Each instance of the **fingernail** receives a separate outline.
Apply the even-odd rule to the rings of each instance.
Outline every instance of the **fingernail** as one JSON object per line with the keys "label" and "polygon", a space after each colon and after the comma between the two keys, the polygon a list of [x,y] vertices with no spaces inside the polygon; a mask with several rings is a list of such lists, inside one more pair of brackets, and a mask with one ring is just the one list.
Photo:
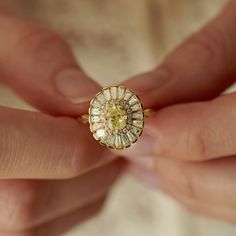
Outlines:
{"label": "fingernail", "polygon": [[139,168],[144,168],[151,171],[154,169],[155,163],[155,157],[153,156],[145,156],[147,155],[143,156],[127,157],[127,160],[134,164],[135,165],[141,167]]}
{"label": "fingernail", "polygon": [[56,75],[55,80],[55,84],[57,89],[60,94],[73,103],[77,104],[87,102],[91,100],[99,90],[100,88],[98,84],[97,84],[92,80],[83,74],[80,70],[73,68],[72,69],[68,69],[61,71]]}
{"label": "fingernail", "polygon": [[126,86],[130,87],[141,95],[144,93],[150,92],[152,91],[160,88],[167,84],[171,79],[170,72],[165,69],[160,68],[160,69],[155,70],[138,76],[131,79],[126,82],[125,83]]}
{"label": "fingernail", "polygon": [[161,188],[161,180],[157,174],[153,171],[148,170],[139,168],[140,167],[133,167],[129,169],[129,170],[133,175],[142,181],[147,185],[151,187],[157,188]]}
{"label": "fingernail", "polygon": [[140,177],[148,186],[156,188],[161,188],[161,182],[160,178],[153,173],[145,171],[143,171],[140,175]]}
{"label": "fingernail", "polygon": [[128,148],[121,151],[119,151],[119,155],[121,155],[125,157],[131,162],[139,166],[150,170],[153,169],[155,163],[154,146],[154,139],[146,133],[144,131],[142,135],[137,142],[133,144]]}
{"label": "fingernail", "polygon": [[145,131],[143,131],[143,132],[139,139],[128,148],[121,151],[119,152],[122,154],[124,154],[128,156],[151,156],[154,152],[154,139]]}

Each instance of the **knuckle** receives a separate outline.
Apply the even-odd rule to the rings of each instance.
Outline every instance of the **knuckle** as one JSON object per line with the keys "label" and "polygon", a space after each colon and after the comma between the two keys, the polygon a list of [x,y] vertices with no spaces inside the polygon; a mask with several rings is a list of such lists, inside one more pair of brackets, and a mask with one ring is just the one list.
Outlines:
{"label": "knuckle", "polygon": [[33,54],[37,59],[41,59],[41,61],[49,61],[53,58],[61,56],[68,54],[69,50],[69,48],[65,41],[56,33],[47,29],[41,28],[37,27],[39,28],[34,28],[26,29],[24,33],[22,33],[22,34],[16,42],[16,48],[17,48],[26,54]]}
{"label": "knuckle", "polygon": [[225,42],[222,30],[216,25],[211,25],[211,27],[207,27],[202,30],[201,32],[196,34],[188,40],[187,41],[187,45],[190,49],[190,50],[195,52],[199,54],[200,51],[202,57],[204,61],[213,61],[211,60],[217,61],[219,65],[222,61],[223,55],[226,51],[225,44]]}
{"label": "knuckle", "polygon": [[206,160],[212,157],[212,156],[214,152],[212,149],[212,147],[214,147],[213,141],[214,143],[215,135],[216,135],[214,131],[212,130],[211,130],[210,126],[206,127],[202,126],[198,131],[197,129],[194,139],[194,145],[191,146],[194,153],[194,159],[199,160]]}
{"label": "knuckle", "polygon": [[206,136],[207,132],[206,130],[201,130],[201,128],[197,134],[196,133],[195,140],[195,151],[197,159],[201,160],[208,159],[206,158],[210,156],[208,154],[209,152],[209,145],[207,139],[208,141],[207,134]]}
{"label": "knuckle", "polygon": [[18,181],[12,184],[12,186],[8,186],[10,191],[9,194],[8,199],[3,198],[0,203],[4,209],[3,209],[6,214],[4,217],[5,227],[7,230],[16,231],[20,231],[25,230],[31,227],[35,220],[34,213],[34,208],[36,204],[37,199],[37,195],[35,186],[32,181]]}

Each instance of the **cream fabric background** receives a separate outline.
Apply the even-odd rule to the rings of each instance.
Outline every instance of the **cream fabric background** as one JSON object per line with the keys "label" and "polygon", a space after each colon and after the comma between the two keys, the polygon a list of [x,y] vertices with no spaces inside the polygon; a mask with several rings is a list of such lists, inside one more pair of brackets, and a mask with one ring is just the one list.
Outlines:
{"label": "cream fabric background", "polygon": [[[46,25],[62,34],[72,47],[76,56],[89,75],[104,85],[115,84],[124,80],[133,75],[150,69],[157,65],[171,49],[188,35],[199,28],[207,21],[219,12],[226,0],[118,0],[114,1],[108,0],[35,0],[10,0],[1,1],[0,5],[7,7],[10,11],[35,22]],[[147,235],[152,236],[156,235],[169,236],[225,236],[236,235],[236,227],[225,223],[194,215],[184,209],[171,199],[160,192],[143,185],[131,177],[125,175],[115,186],[103,212],[100,216],[77,227],[65,235],[70,236],[80,235],[87,236],[95,235],[100,236],[140,236]],[[0,92],[0,103],[8,106],[30,108],[18,98],[6,87],[2,86]]]}

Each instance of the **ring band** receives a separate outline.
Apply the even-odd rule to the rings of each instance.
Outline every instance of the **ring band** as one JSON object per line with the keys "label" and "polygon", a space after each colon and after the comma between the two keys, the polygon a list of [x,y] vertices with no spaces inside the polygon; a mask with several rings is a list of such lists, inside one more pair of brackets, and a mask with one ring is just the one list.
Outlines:
{"label": "ring band", "polygon": [[104,145],[109,148],[116,149],[120,150],[128,147],[135,142],[136,142],[142,133],[144,126],[144,117],[150,117],[152,110],[150,109],[143,109],[143,107],[138,96],[136,95],[130,90],[122,86],[113,86],[104,88],[91,100],[88,114],[83,115],[78,118],[81,123],[89,123],[91,131],[95,139],[99,141],[100,144]]}

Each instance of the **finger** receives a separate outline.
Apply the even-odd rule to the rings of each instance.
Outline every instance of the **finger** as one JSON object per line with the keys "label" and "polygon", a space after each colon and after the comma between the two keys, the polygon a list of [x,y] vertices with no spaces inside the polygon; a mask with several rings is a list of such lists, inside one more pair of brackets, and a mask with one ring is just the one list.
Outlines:
{"label": "finger", "polygon": [[[134,177],[141,181],[149,187],[153,188],[157,190],[160,190],[173,198],[185,208],[195,214],[198,214],[207,217],[219,219],[235,224],[236,222],[236,212],[235,208],[220,206],[213,204],[209,201],[205,202],[195,198],[190,197],[188,194],[183,193],[190,190],[182,191],[178,191],[179,184],[173,188],[173,183],[169,184],[169,182],[164,180],[165,178],[162,179],[162,174],[156,173],[152,170],[143,168],[143,166],[135,165],[131,164],[128,170]],[[165,171],[174,176],[178,171],[178,174],[180,170],[173,172],[172,170],[173,166],[168,166]],[[181,189],[185,188],[180,183]],[[180,178],[182,178],[182,169]],[[218,176],[214,178],[218,180]],[[163,169],[165,167],[158,167]],[[203,189],[201,188],[198,190],[200,191]],[[175,178],[179,178],[176,175]],[[184,170],[187,168],[185,166]],[[161,164],[158,165],[161,166]],[[206,180],[201,180],[204,181]],[[211,184],[210,187],[211,189]]]}
{"label": "finger", "polygon": [[224,211],[224,209],[230,209],[236,213],[236,205],[235,196],[236,192],[235,183],[236,176],[235,172],[235,168],[236,161],[235,156],[208,161],[195,163],[168,159],[164,158],[158,158],[155,166],[158,177],[161,184],[161,188],[168,192],[175,193],[181,195],[186,197],[184,198],[192,199],[200,204],[209,205],[213,207],[220,208]]}
{"label": "finger", "polygon": [[0,27],[1,31],[0,46],[0,76],[1,80],[9,85],[22,97],[31,104],[39,109],[50,113],[54,115],[77,115],[86,112],[88,103],[91,97],[98,91],[100,87],[86,75],[78,65],[67,43],[59,36],[55,33],[51,31],[16,18],[0,12]]}
{"label": "finger", "polygon": [[235,185],[235,180],[236,176],[234,168],[236,161],[235,156],[208,161],[195,163],[164,158],[157,158],[155,166],[151,169],[147,169],[142,166],[136,165],[137,166],[131,165],[132,173],[142,181],[155,189],[160,189],[169,195],[173,197],[179,202],[192,211],[198,213],[208,216],[221,219],[235,223],[236,221],[236,202],[234,197],[236,192]]}
{"label": "finger", "polygon": [[87,220],[97,215],[102,209],[102,205],[103,207],[104,200],[103,199],[101,200],[96,202],[76,212],[68,214],[68,215],[55,220],[49,223],[39,227],[34,230],[33,231],[33,232],[37,232],[37,235],[42,236],[46,235],[53,236],[60,235],[64,232],[68,231],[71,227],[82,223]]}
{"label": "finger", "polygon": [[20,231],[35,227],[57,218],[65,214],[67,214],[92,202],[108,193],[112,185],[119,175],[122,169],[122,162],[118,161],[114,161],[114,162],[101,167],[81,176],[67,180],[59,180],[55,181],[51,180],[38,180],[40,181],[32,180],[10,180],[0,181],[0,213],[1,211],[0,220],[0,230],[11,231]]}
{"label": "finger", "polygon": [[97,142],[88,131],[88,127],[84,125],[80,125],[75,119],[63,117],[53,117],[36,112],[30,112],[5,108],[0,108],[0,169],[0,178],[63,178],[69,178],[74,177],[108,161],[110,158],[104,148],[100,145]]}
{"label": "finger", "polygon": [[236,162],[235,156],[204,162],[194,163],[180,161],[170,160],[163,158],[159,158],[156,165],[156,170],[158,174],[158,179],[161,184],[159,187],[186,207],[192,211],[208,216],[225,220],[235,224],[236,220],[236,204],[235,197],[236,190],[234,185],[236,176],[234,169]]}
{"label": "finger", "polygon": [[222,220],[231,223],[235,224],[236,222],[236,214],[235,209],[226,208],[222,208],[217,206],[213,206],[210,204],[205,204],[192,199],[177,193],[176,192],[166,191],[166,193],[172,197],[185,207],[188,210],[196,214],[196,213],[200,215],[208,217]]}
{"label": "finger", "polygon": [[26,236],[30,235],[45,236],[45,235],[50,236],[57,236],[61,235],[72,228],[73,227],[84,222],[92,217],[96,216],[101,210],[104,202],[104,201],[103,197],[102,199],[96,201],[82,208],[73,212],[62,216],[56,219],[46,223],[38,227],[31,229],[19,232],[16,232],[2,231],[2,234],[6,236]]}
{"label": "finger", "polygon": [[231,84],[235,81],[236,67],[235,61],[236,59],[236,51],[235,47],[236,33],[235,23],[236,19],[236,2],[232,0],[222,13],[199,32],[195,34],[188,39],[173,52],[167,58],[161,66],[152,71],[136,77],[126,82],[125,85],[136,92],[140,97],[146,107],[152,107],[159,108],[167,105],[185,102],[204,100],[208,100],[214,98],[227,88]]}
{"label": "finger", "polygon": [[[236,92],[232,94],[219,97],[209,102],[203,102],[193,103],[171,106],[160,111],[146,122],[145,131],[148,135],[144,136],[135,146],[136,152],[140,152],[140,155],[149,155],[154,152],[156,156],[162,156],[179,159],[185,158],[187,160],[206,160],[226,156],[230,156],[236,154],[236,129],[235,122],[236,118],[235,107]],[[147,145],[144,149],[143,145]],[[147,149],[148,153],[144,153]]]}

